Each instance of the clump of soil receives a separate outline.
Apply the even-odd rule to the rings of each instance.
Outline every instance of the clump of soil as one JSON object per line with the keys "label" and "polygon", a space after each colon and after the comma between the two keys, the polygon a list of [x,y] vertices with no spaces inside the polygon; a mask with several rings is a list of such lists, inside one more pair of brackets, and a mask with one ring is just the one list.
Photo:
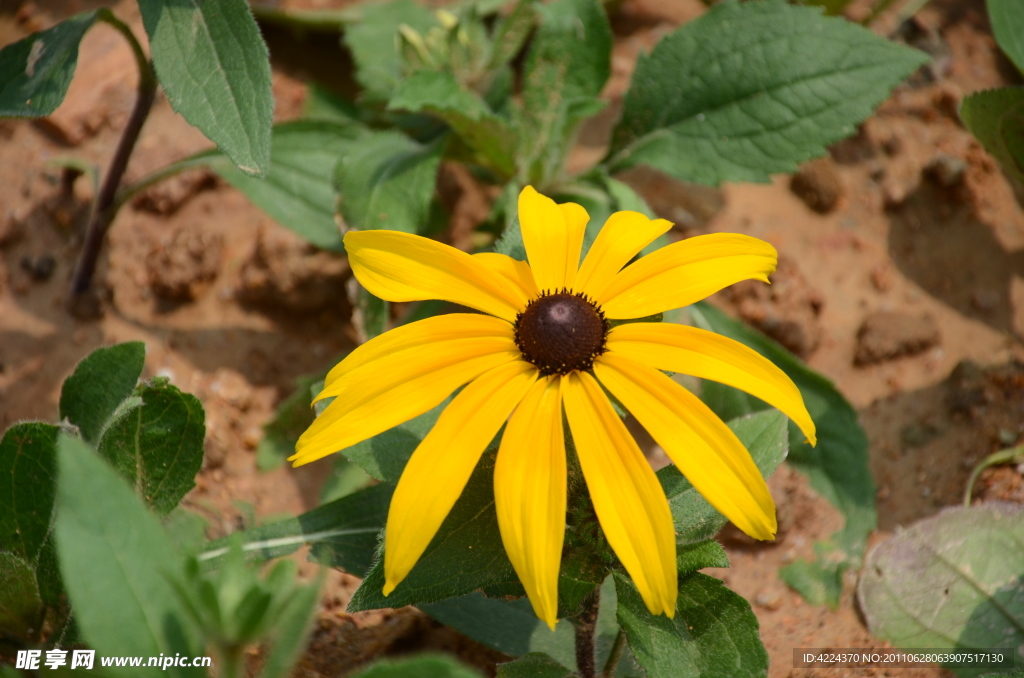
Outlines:
{"label": "clump of soil", "polygon": [[857,346],[853,361],[858,365],[867,365],[886,361],[905,356],[916,355],[938,345],[941,338],[939,327],[929,315],[916,316],[888,311],[880,311],[866,317],[857,333]]}

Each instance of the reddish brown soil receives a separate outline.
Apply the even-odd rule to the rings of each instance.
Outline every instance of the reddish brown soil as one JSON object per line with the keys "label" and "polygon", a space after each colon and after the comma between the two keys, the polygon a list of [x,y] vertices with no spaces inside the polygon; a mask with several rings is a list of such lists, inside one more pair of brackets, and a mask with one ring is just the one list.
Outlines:
{"label": "reddish brown soil", "polygon": [[[1024,217],[1014,185],[957,121],[956,105],[967,92],[1014,82],[1013,71],[995,47],[981,0],[934,0],[916,15],[912,39],[937,53],[936,65],[896,92],[854,136],[795,178],[779,177],[769,185],[727,185],[720,190],[685,186],[640,169],[627,177],[683,235],[717,231],[744,232],[772,241],[785,260],[771,292],[737,289],[716,300],[784,341],[832,379],[857,409],[871,442],[871,464],[878,487],[879,529],[871,541],[883,540],[895,529],[961,501],[970,467],[987,454],[1020,441],[1024,428],[1024,348]],[[134,74],[130,53],[114,32],[102,26],[87,35],[68,100],[50,121],[0,123],[0,430],[21,419],[53,419],[61,382],[84,355],[98,346],[135,338],[147,342],[146,375],[163,374],[201,399],[207,411],[207,461],[186,504],[209,519],[212,538],[243,527],[248,503],[259,520],[314,507],[325,472],[323,464],[259,473],[253,456],[262,425],[299,376],[322,368],[353,343],[344,293],[345,261],[309,251],[238,193],[204,174],[169,181],[122,211],[112,228],[98,272],[105,299],[99,320],[76,320],[62,307],[92,190],[82,179],[68,192],[51,160],[68,155],[105,167],[133,100]],[[753,603],[772,662],[770,676],[890,675],[882,671],[792,669],[793,647],[882,647],[865,629],[852,595],[857,575],[850,571],[838,611],[808,605],[779,581],[777,568],[797,557],[811,557],[813,542],[838,530],[842,517],[785,467],[770,482],[780,511],[780,539],[765,546],[727,539],[732,568],[713,572]],[[343,609],[358,580],[336,572],[329,577],[317,632],[297,674],[340,677],[374,656],[429,647],[450,651],[491,673],[498,655],[436,625],[414,609],[348,615]],[[619,17],[608,113],[583,134],[573,164],[580,167],[598,158],[639,51],[704,9],[699,0],[624,0]],[[158,99],[128,171],[132,179],[206,146],[206,141]],[[38,0],[0,4],[0,46],[76,11],[107,4],[96,0]],[[1022,499],[1021,469],[1008,465],[983,473],[975,499]],[[296,117],[305,93],[302,82],[278,67],[274,74],[277,119]],[[451,240],[463,244],[478,208],[463,203]],[[113,6],[142,35],[134,1]],[[347,4],[336,0],[305,0],[291,5],[319,9]],[[937,669],[902,669],[903,678],[942,675]],[[448,179],[458,194],[466,182],[456,173]],[[486,194],[471,189],[470,204]]]}

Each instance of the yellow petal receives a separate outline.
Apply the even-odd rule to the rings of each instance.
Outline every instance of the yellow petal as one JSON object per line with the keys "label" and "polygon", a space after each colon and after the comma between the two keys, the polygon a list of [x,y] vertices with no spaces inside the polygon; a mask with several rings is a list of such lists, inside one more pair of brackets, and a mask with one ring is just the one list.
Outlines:
{"label": "yellow petal", "polygon": [[540,194],[529,185],[519,194],[518,211],[524,245],[537,285],[541,291],[555,291],[571,285],[578,265],[586,223],[588,218],[583,207],[570,203],[560,206],[549,198]]}
{"label": "yellow petal", "polygon": [[576,291],[583,292],[592,298],[599,298],[616,274],[635,256],[645,247],[670,229],[673,224],[663,219],[650,219],[641,213],[629,211],[620,211],[611,215],[597,236],[581,266],[575,282]]}
{"label": "yellow petal", "polygon": [[296,454],[289,458],[296,466],[311,462],[367,439],[415,417],[438,405],[456,389],[492,368],[511,362],[522,362],[520,352],[508,338],[476,338],[440,342],[419,350],[413,349],[384,357],[374,363],[373,368],[358,370],[340,379],[337,387],[343,391],[300,437],[296,445]]}
{"label": "yellow petal", "polygon": [[777,259],[776,249],[762,240],[739,234],[719,233],[693,237],[664,247],[640,259],[619,272],[596,299],[609,318],[634,318],[648,316],[694,303],[732,284],[747,279],[756,279],[768,282],[767,276],[775,270]]}
{"label": "yellow petal", "polygon": [[798,388],[787,375],[770,361],[741,343],[715,333],[692,327],[669,323],[631,323],[612,328],[607,339],[608,350],[656,369],[682,373],[726,384],[742,390],[766,402],[784,413],[797,424],[812,445],[816,444],[815,427]]}
{"label": "yellow petal", "polygon": [[597,382],[588,373],[576,372],[563,377],[563,402],[582,470],[600,524],[611,546],[636,585],[651,613],[674,616],[677,592],[676,551],[674,525],[667,500],[655,474]]}
{"label": "yellow petal", "polygon": [[385,596],[389,595],[406,576],[421,556],[461,493],[481,455],[538,375],[536,368],[520,360],[489,370],[471,383],[445,408],[434,427],[413,453],[401,476],[390,505],[385,538]]}
{"label": "yellow petal", "polygon": [[494,495],[499,526],[505,549],[525,589],[537,616],[553,629],[557,620],[558,579],[565,528],[567,477],[562,418],[560,377],[548,377],[535,382],[512,415],[503,435],[494,472]]}
{"label": "yellow petal", "polygon": [[774,503],[764,480],[748,452],[732,431],[698,398],[663,373],[609,351],[594,362],[594,371],[600,381],[635,417],[706,500],[740,529],[756,539],[773,540],[777,527]]}
{"label": "yellow petal", "polygon": [[[453,313],[432,317],[397,327],[378,336],[358,347],[328,373],[321,393],[316,396],[314,402],[329,397],[336,397],[351,383],[352,375],[363,369],[373,369],[376,373],[380,368],[375,362],[406,350],[424,350],[428,355],[432,352],[431,345],[455,340],[479,338],[505,338],[511,341],[514,337],[512,325],[505,321],[491,316],[472,313]],[[410,358],[414,356],[418,359],[419,353],[407,354]]]}
{"label": "yellow petal", "polygon": [[375,230],[348,233],[343,240],[353,272],[358,280],[368,291],[382,299],[396,302],[439,299],[467,306],[513,322],[517,313],[525,307],[527,300],[522,290],[469,254],[430,239],[396,231]]}
{"label": "yellow petal", "polygon": [[528,263],[514,259],[506,255],[495,252],[486,252],[473,255],[474,258],[484,263],[487,267],[503,276],[511,282],[519,286],[526,298],[531,299],[538,297],[539,293],[532,271]]}

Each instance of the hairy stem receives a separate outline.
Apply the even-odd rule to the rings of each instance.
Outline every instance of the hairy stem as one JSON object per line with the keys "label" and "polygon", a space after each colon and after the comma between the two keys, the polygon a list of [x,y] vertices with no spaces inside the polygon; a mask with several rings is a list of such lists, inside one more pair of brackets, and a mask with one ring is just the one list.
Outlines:
{"label": "hairy stem", "polygon": [[587,596],[582,605],[582,611],[571,620],[575,628],[575,645],[578,675],[582,678],[597,678],[595,648],[595,635],[600,599],[600,588],[595,588],[591,594]]}
{"label": "hairy stem", "polygon": [[602,678],[614,678],[618,664],[619,664],[625,648],[626,642],[625,632],[620,628],[617,634],[601,674]]}
{"label": "hairy stem", "polygon": [[129,27],[117,18],[108,9],[98,13],[98,19],[110,25],[124,36],[131,46],[139,70],[138,97],[105,176],[93,203],[85,238],[75,269],[71,286],[71,299],[79,297],[91,287],[97,261],[106,232],[117,211],[116,194],[130,157],[155,98],[157,83],[151,62],[146,57],[140,45]]}

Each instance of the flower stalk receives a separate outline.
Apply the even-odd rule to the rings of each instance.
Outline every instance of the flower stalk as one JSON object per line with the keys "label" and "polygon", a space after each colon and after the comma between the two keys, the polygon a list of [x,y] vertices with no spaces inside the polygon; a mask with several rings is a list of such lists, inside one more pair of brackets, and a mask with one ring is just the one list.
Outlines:
{"label": "flower stalk", "polygon": [[141,46],[129,27],[108,10],[103,10],[97,15],[98,19],[110,25],[125,37],[132,49],[139,70],[138,97],[92,206],[84,242],[75,267],[70,292],[72,304],[83,296],[91,287],[99,254],[107,231],[120,205],[115,198],[130,157],[155,99],[157,82],[152,63],[146,56]]}
{"label": "flower stalk", "polygon": [[578,675],[582,678],[597,678],[596,667],[595,638],[600,599],[600,589],[596,588],[583,600],[581,612],[571,620],[575,630],[575,645]]}

